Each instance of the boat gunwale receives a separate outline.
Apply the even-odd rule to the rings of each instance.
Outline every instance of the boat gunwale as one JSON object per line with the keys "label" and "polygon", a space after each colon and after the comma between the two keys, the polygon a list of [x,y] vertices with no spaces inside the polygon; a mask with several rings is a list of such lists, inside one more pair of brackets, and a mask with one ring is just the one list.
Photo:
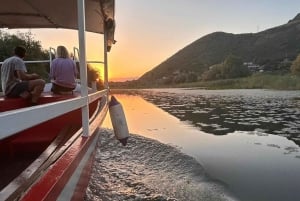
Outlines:
{"label": "boat gunwale", "polygon": [[[89,138],[93,138],[93,137],[99,128],[98,126],[102,123],[105,117],[108,110],[108,106],[107,99],[101,99],[104,96],[100,97],[98,102],[97,109],[93,114],[89,121],[90,127],[91,135],[87,137],[82,135],[83,131],[82,127],[77,130],[66,142],[58,147],[52,144],[36,159],[18,176],[5,187],[0,191],[0,198],[6,200],[14,200],[18,198],[22,192],[30,191],[29,187],[37,184],[42,178],[46,176],[48,171],[51,170],[55,163],[59,160],[63,160],[64,156],[68,151],[74,147],[77,141],[81,141],[83,137],[85,139],[81,148],[83,148],[86,143],[85,140],[89,141]],[[75,159],[77,154],[71,154],[71,157],[68,155],[67,160]],[[79,154],[80,151],[81,150],[73,148],[73,151],[77,150]],[[65,167],[66,170],[71,167]],[[30,181],[32,183],[26,183]]]}

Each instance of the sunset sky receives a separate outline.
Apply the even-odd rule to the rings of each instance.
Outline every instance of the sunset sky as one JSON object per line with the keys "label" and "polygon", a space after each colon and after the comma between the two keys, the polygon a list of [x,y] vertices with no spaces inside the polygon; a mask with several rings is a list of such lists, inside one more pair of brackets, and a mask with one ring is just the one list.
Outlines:
{"label": "sunset sky", "polygon": [[[109,54],[110,80],[117,81],[123,81],[132,79],[136,79],[168,58],[187,45],[207,34],[217,31],[222,31],[232,33],[255,33],[276,26],[281,25],[293,18],[300,12],[300,0],[228,0],[224,1],[218,0],[116,0],[116,29],[115,38],[117,42],[113,47]],[[70,51],[74,46],[78,47],[77,38],[77,32],[68,30],[51,31],[45,30],[31,30],[36,40],[39,40],[44,48],[55,47],[58,45],[65,45]],[[89,60],[101,60],[103,46],[101,42],[102,36],[89,33],[87,36],[87,56]]]}

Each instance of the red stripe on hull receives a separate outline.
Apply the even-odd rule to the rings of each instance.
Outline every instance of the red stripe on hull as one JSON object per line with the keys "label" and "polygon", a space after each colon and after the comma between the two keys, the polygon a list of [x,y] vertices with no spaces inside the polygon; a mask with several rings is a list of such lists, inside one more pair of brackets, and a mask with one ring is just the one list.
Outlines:
{"label": "red stripe on hull", "polygon": [[[51,201],[56,200],[62,191],[69,179],[87,151],[93,140],[99,136],[98,132],[99,128],[105,117],[108,110],[107,104],[102,110],[96,117],[90,125],[91,134],[88,138],[82,137],[78,138],[72,145],[48,170],[34,185],[29,189],[21,199],[23,201],[32,201],[39,200],[37,201],[47,200]],[[82,187],[87,187],[87,181],[81,180],[82,184],[77,186],[77,191],[74,196],[74,199],[79,199],[79,196],[81,196],[81,200],[83,199],[85,188],[83,190]],[[92,164],[87,165],[85,170],[88,171],[91,165]],[[90,159],[87,163],[93,163]],[[88,173],[84,173],[87,175]]]}
{"label": "red stripe on hull", "polygon": [[87,138],[83,137],[76,140],[76,141],[72,147],[54,164],[46,174],[46,175],[41,178],[28,192],[22,199],[23,201],[42,200],[47,200],[52,201],[56,199],[62,191],[68,180],[76,168],[84,154],[94,138],[98,135],[96,133]]}
{"label": "red stripe on hull", "polygon": [[71,201],[82,201],[85,195],[87,186],[88,186],[89,181],[91,173],[93,163],[96,151],[95,149],[91,155],[90,155],[89,159],[82,172],[80,176],[80,178],[76,186],[75,191],[71,199]]}

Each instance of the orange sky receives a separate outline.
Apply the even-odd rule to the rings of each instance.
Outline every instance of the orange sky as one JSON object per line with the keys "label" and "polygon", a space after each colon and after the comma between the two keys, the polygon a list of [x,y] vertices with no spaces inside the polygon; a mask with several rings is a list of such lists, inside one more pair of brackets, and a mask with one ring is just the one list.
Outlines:
{"label": "orange sky", "polygon": [[[108,55],[109,63],[109,77],[111,81],[123,81],[130,79],[138,78],[161,63],[186,46],[205,35],[217,31],[222,31],[230,33],[253,33],[286,23],[300,12],[300,0],[255,0],[249,1],[233,0],[229,0],[225,2],[217,0],[174,0],[170,1],[166,0],[116,0],[116,27],[115,38],[117,42],[113,47]],[[77,32],[69,30],[53,30],[42,29],[38,30],[30,30],[34,35],[36,40],[39,40],[44,48],[55,47],[59,45],[64,45],[71,51],[74,46],[78,48],[77,36]],[[102,35],[87,33],[87,56],[88,60],[102,60],[103,52]]]}

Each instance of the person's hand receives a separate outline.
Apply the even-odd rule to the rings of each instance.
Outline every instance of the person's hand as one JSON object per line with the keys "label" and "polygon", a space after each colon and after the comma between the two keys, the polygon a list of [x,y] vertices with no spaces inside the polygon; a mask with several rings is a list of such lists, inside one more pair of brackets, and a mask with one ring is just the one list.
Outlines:
{"label": "person's hand", "polygon": [[31,75],[31,79],[39,79],[40,77],[41,76],[35,73],[34,73],[32,74]]}

